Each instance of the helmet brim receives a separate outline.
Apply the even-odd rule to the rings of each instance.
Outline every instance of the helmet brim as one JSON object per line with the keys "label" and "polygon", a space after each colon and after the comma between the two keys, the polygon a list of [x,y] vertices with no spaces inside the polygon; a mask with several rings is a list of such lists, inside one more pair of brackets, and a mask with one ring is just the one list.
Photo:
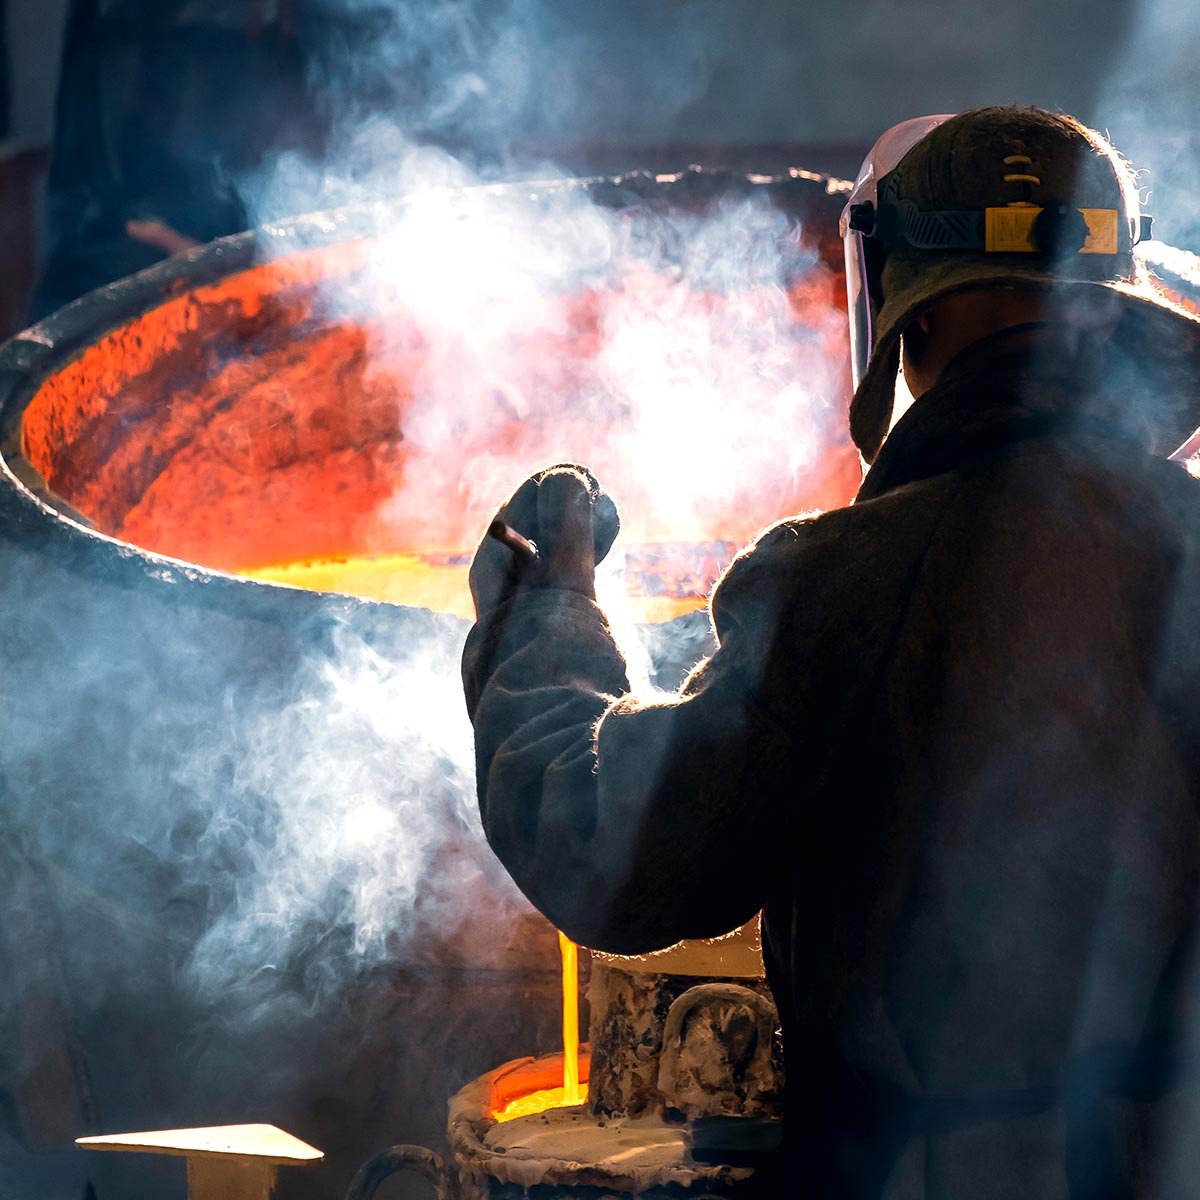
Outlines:
{"label": "helmet brim", "polygon": [[869,365],[851,401],[849,417],[851,435],[865,461],[872,464],[888,432],[893,412],[902,334],[926,307],[956,293],[994,286],[1031,285],[1060,291],[1100,288],[1117,297],[1123,310],[1119,325],[1122,344],[1137,347],[1138,356],[1158,385],[1185,388],[1190,400],[1174,417],[1175,428],[1161,430],[1161,442],[1179,448],[1200,428],[1200,318],[1164,294],[1142,267],[1132,280],[1066,279],[1037,264],[1024,265],[1006,256],[1003,261],[946,256],[925,268],[917,285],[904,289],[901,304],[884,304],[878,318],[874,349]]}

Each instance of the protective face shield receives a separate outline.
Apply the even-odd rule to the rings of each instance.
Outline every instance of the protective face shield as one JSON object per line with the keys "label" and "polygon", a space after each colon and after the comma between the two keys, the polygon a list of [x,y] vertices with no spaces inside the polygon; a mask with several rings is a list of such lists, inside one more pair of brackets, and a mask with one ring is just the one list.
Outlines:
{"label": "protective face shield", "polygon": [[[1107,146],[1105,154],[1098,135],[1087,146],[1092,160],[1107,163],[1111,176],[1089,192],[1108,201],[1099,207],[1078,207],[1065,201],[1075,183],[1068,176],[1086,133],[1081,127],[1075,139],[1056,130],[1040,153],[1038,174],[1030,169],[1035,160],[1022,150],[997,157],[1002,173],[996,181],[1000,189],[1015,188],[1016,199],[998,193],[994,202],[927,205],[905,196],[902,163],[914,149],[955,115],[944,114],[911,119],[888,130],[876,143],[863,166],[839,223],[846,259],[853,378],[856,391],[868,370],[876,340],[887,332],[877,326],[884,300],[880,292],[886,248],[899,241],[920,252],[962,253],[969,270],[970,255],[1014,259],[1037,255],[1041,265],[1031,273],[1041,282],[1072,278],[1095,279],[1110,275],[1065,264],[1077,255],[1116,259],[1151,234],[1152,218],[1140,213],[1136,190],[1124,187]],[[931,152],[944,163],[941,176],[954,176],[945,146]],[[978,156],[961,168],[976,180],[982,178]],[[1000,109],[993,141],[1003,142],[1004,110]],[[951,188],[952,194],[978,194],[977,188]],[[1030,276],[1029,270],[1013,268],[1015,274]]]}
{"label": "protective face shield", "polygon": [[857,214],[865,203],[877,208],[879,182],[896,167],[912,148],[939,125],[952,118],[956,114],[941,114],[909,119],[890,128],[878,139],[863,163],[839,222],[839,231],[844,244],[853,387],[857,389],[866,371],[873,350],[874,319],[879,298],[871,294],[878,286],[881,246],[867,235],[872,231],[855,227]]}

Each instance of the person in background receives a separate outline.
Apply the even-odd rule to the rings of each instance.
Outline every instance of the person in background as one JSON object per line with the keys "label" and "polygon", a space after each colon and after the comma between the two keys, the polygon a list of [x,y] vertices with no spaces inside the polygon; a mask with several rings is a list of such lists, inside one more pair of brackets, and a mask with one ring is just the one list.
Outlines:
{"label": "person in background", "polygon": [[[1200,322],[1152,287],[1133,252],[1146,227],[1129,170],[1105,139],[1069,117],[1031,108],[1001,107],[904,123],[877,142],[843,216],[856,388],[849,425],[869,470],[852,507],[777,524],[734,560],[710,601],[717,648],[674,695],[632,696],[623,659],[595,599],[594,570],[616,532],[613,505],[585,467],[554,467],[526,481],[498,515],[541,550],[532,561],[485,537],[471,570],[478,619],[466,644],[462,674],[475,735],[480,809],[489,841],[525,894],[570,937],[598,949],[631,954],[729,931],[762,909],[765,961],[782,1020],[789,1092],[779,1194],[860,1200],[951,1196],[983,1200],[1077,1200],[1193,1196],[1200,1173],[1200,1013],[1196,933],[1200,893],[1200,483],[1169,458],[1200,426]],[[916,401],[892,424],[898,367]]]}
{"label": "person in background", "polygon": [[[34,304],[37,317],[96,287],[215,237],[344,202],[343,188],[353,185],[360,201],[391,193],[380,158],[407,145],[437,146],[478,159],[472,123],[488,105],[487,95],[444,97],[447,80],[474,69],[476,21],[460,9],[373,0],[72,0],[65,35],[48,197],[48,255]],[[373,182],[358,179],[355,138],[376,120],[389,136],[372,147]],[[278,164],[293,155],[309,167],[310,187],[278,186]]]}
{"label": "person in background", "polygon": [[73,0],[67,20],[56,114],[55,142],[47,193],[47,256],[32,306],[37,318],[94,288],[148,266],[166,256],[247,227],[252,222],[239,184],[261,163],[290,148],[318,145],[328,120],[307,78],[310,65],[302,16],[293,0],[224,0],[215,4],[190,0]]}

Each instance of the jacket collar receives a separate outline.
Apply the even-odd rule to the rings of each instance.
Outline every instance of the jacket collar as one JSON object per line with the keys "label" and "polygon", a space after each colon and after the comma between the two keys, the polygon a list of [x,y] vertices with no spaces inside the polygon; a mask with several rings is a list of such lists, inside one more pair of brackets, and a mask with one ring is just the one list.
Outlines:
{"label": "jacket collar", "polygon": [[1090,435],[1122,440],[1145,452],[1145,446],[1133,431],[1080,411],[1079,397],[1097,389],[1097,383],[1077,359],[1052,353],[1044,342],[1001,337],[989,339],[968,348],[949,364],[936,385],[916,401],[891,431],[859,490],[857,500],[871,499],[906,484],[941,474],[969,461],[999,451],[1012,444],[1037,437]]}

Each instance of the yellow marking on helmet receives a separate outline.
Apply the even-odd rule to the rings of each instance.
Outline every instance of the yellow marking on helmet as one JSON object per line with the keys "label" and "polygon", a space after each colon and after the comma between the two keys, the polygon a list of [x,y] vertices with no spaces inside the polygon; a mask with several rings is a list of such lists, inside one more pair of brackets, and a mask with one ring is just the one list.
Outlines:
{"label": "yellow marking on helmet", "polygon": [[1035,253],[1038,248],[1033,236],[1033,224],[1042,209],[1034,206],[987,207],[985,214],[985,252]]}
{"label": "yellow marking on helmet", "polygon": [[1030,174],[1011,173],[1003,175],[1004,182],[1025,182],[1040,186],[1041,182],[1040,177]]}
{"label": "yellow marking on helmet", "polygon": [[1083,254],[1117,254],[1119,242],[1118,236],[1119,224],[1116,210],[1108,209],[1080,208],[1080,212],[1088,226],[1088,236],[1080,250]]}
{"label": "yellow marking on helmet", "polygon": [[[1018,204],[1002,207],[990,207],[985,210],[985,251],[991,253],[1036,253],[1039,249],[1034,234],[1034,227],[1037,217],[1043,211],[1040,207]],[[1119,249],[1119,215],[1116,210],[1108,209],[1080,208],[1088,229],[1088,236],[1078,252],[1085,254],[1117,254]]]}

